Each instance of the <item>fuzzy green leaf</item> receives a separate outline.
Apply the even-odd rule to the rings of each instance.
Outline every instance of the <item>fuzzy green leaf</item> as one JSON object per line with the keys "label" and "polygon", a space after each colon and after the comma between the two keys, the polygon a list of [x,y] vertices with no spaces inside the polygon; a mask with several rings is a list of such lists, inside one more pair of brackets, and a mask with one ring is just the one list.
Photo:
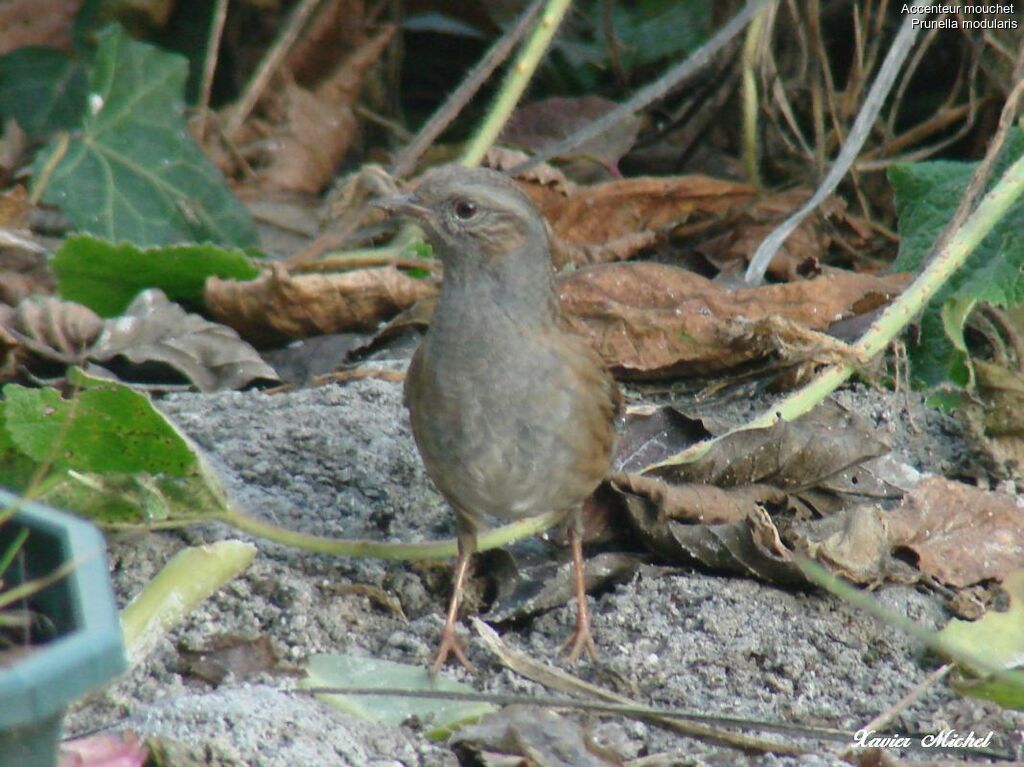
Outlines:
{"label": "fuzzy green leaf", "polygon": [[114,243],[84,235],[67,238],[57,251],[52,266],[58,282],[58,290],[64,298],[84,304],[102,316],[109,317],[121,314],[139,292],[146,288],[159,287],[171,300],[201,304],[203,287],[207,278],[213,276],[242,280],[255,279],[260,270],[244,252],[210,245],[181,245],[143,249],[128,243]]}
{"label": "fuzzy green leaf", "polygon": [[[188,66],[185,59],[133,40],[119,27],[112,25],[99,34],[99,47],[88,77],[87,108],[78,134],[74,135],[46,183],[42,199],[61,208],[78,229],[114,240],[126,240],[144,246],[193,241],[207,241],[239,247],[253,247],[257,241],[256,229],[247,211],[231,193],[220,174],[190,137],[185,126],[183,95]],[[61,142],[55,141],[37,157],[34,183],[40,182],[40,172],[58,153]]]}
{"label": "fuzzy green leaf", "polygon": [[[1024,231],[1019,224],[1024,218],[1024,200],[1019,200],[981,243],[930,304],[922,319],[921,341],[911,350],[915,377],[932,386],[945,382],[966,383],[963,353],[956,348],[966,313],[947,310],[945,324],[940,315],[944,302],[954,300],[962,307],[981,301],[1004,307],[1015,307],[1024,302]],[[894,189],[901,243],[894,269],[900,271],[918,271],[955,212],[978,163],[932,161],[892,166],[888,177]],[[1024,130],[1013,129],[992,174],[993,185],[1010,165],[1024,154]],[[961,324],[959,328],[950,326],[949,321],[955,314]]]}
{"label": "fuzzy green leaf", "polygon": [[151,404],[145,395],[113,382],[94,382],[71,399],[65,399],[53,388],[30,389],[16,384],[4,386],[6,428],[14,445],[24,454],[37,463],[84,472],[152,472],[181,478],[195,470],[197,460],[187,443],[175,429]]}

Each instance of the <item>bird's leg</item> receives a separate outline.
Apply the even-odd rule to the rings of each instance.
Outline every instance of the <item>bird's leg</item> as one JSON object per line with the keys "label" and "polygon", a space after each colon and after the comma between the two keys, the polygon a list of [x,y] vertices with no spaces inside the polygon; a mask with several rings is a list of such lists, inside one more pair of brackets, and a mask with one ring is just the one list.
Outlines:
{"label": "bird's leg", "polygon": [[446,621],[441,633],[440,646],[430,669],[431,676],[436,675],[445,663],[449,654],[454,654],[457,660],[470,672],[476,672],[474,665],[467,659],[462,642],[456,633],[456,624],[458,620],[458,612],[469,564],[476,547],[476,531],[460,523],[457,537],[458,543],[458,553],[454,573],[453,589],[448,609]]}
{"label": "bird's leg", "polygon": [[590,631],[590,623],[586,589],[585,568],[582,551],[582,510],[577,510],[570,518],[567,528],[567,535],[571,551],[576,595],[578,604],[575,629],[561,648],[567,651],[567,661],[574,662],[585,650],[591,658],[596,658],[596,647]]}

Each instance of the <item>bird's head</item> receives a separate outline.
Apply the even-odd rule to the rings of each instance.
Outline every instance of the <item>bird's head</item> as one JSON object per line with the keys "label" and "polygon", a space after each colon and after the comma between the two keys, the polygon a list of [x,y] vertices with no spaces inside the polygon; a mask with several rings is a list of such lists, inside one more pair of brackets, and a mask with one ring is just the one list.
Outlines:
{"label": "bird's head", "polygon": [[471,261],[485,262],[522,251],[538,251],[547,259],[548,245],[544,221],[529,199],[510,178],[499,172],[482,168],[469,168],[457,165],[447,165],[429,171],[411,193],[381,200],[375,204],[393,214],[414,220],[423,230],[428,240],[447,268]]}

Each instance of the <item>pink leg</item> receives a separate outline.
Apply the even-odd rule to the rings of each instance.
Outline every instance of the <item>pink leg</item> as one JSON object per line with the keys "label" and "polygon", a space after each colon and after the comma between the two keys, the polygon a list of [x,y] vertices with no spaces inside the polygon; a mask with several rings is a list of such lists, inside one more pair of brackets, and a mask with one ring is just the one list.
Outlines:
{"label": "pink leg", "polygon": [[563,645],[562,649],[567,651],[567,660],[574,663],[585,650],[592,659],[596,657],[596,648],[591,632],[586,590],[585,567],[582,552],[582,545],[581,536],[576,525],[570,522],[567,534],[572,556],[576,595],[578,604],[575,630]]}
{"label": "pink leg", "polygon": [[466,658],[463,644],[456,632],[456,624],[458,620],[458,612],[469,564],[476,547],[476,539],[475,530],[467,533],[460,530],[458,536],[458,554],[454,574],[453,592],[449,604],[446,621],[441,633],[440,646],[430,669],[431,675],[435,675],[442,668],[450,654],[454,654],[457,660],[470,672],[476,672],[475,666]]}

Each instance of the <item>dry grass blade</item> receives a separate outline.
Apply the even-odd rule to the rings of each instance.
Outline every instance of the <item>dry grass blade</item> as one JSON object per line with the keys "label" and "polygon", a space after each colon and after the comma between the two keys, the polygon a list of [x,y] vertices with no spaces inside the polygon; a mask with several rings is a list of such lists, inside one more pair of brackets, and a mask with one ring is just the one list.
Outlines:
{"label": "dry grass blade", "polygon": [[704,68],[755,16],[768,0],[752,0],[701,47],[685,60],[671,69],[663,76],[643,88],[616,109],[577,132],[537,153],[530,159],[511,169],[510,174],[515,175],[521,173],[539,163],[548,161],[557,156],[570,154],[581,145],[599,136],[654,102],[664,97],[697,72]]}
{"label": "dry grass blade", "polygon": [[[868,136],[900,70],[901,65],[911,50],[919,34],[916,23],[926,16],[925,12],[907,15],[872,85],[843,147],[824,180],[809,200],[802,207],[779,226],[762,242],[751,261],[745,275],[745,282],[749,285],[760,284],[769,265],[777,250],[803,219],[833,192],[852,164]],[[934,4],[932,0],[927,5]]]}
{"label": "dry grass blade", "polygon": [[[471,618],[472,625],[488,649],[509,669],[532,680],[563,693],[597,699],[633,707],[639,704],[629,698],[589,683],[562,670],[549,666],[505,645],[494,630],[478,618]],[[795,755],[808,754],[808,749],[799,746],[731,732],[707,725],[648,715],[644,718],[681,734],[722,743],[745,751]],[[756,727],[761,725],[747,722],[745,726]]]}

